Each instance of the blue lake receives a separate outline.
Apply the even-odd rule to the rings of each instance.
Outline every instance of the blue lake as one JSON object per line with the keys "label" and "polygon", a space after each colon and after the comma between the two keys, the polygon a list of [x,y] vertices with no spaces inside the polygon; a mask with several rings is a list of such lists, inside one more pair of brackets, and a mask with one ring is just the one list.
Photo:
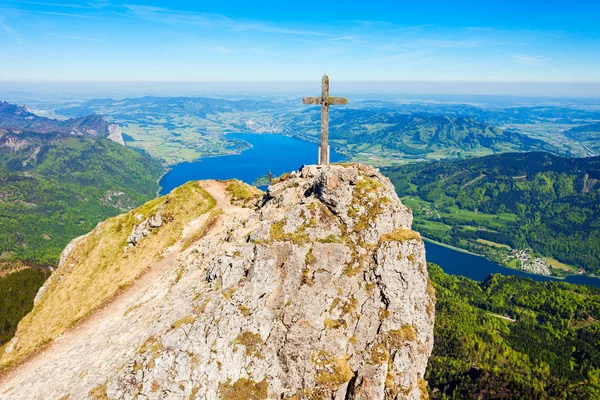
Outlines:
{"label": "blue lake", "polygon": [[[251,184],[258,178],[267,174],[269,170],[276,177],[284,173],[299,169],[304,164],[316,164],[318,155],[318,144],[277,134],[227,134],[228,138],[242,140],[253,146],[238,155],[230,155],[205,158],[192,162],[181,163],[174,166],[160,181],[162,195],[166,194],[175,188],[191,180],[218,179],[223,180],[235,178]],[[332,147],[330,156],[331,162],[344,161],[344,156],[339,154]]]}
{"label": "blue lake", "polygon": [[[231,155],[200,159],[196,161],[177,164],[160,180],[161,188],[161,194],[166,194],[176,187],[192,180],[237,178],[247,183],[251,184],[259,177],[266,175],[270,169],[274,176],[278,176],[284,173],[299,169],[304,164],[310,164],[317,163],[318,144],[276,134],[229,134],[228,137],[248,142],[252,147],[237,155]],[[561,281],[556,279],[530,274],[501,266],[482,257],[458,251],[430,242],[425,243],[427,260],[441,266],[446,273],[465,276],[478,281],[483,281],[490,273],[496,273],[526,277],[539,281]],[[569,283],[584,284],[600,287],[600,279],[578,275],[572,275],[563,280]],[[331,162],[343,161],[344,157],[331,149]]]}
{"label": "blue lake", "polygon": [[483,257],[459,251],[431,242],[426,241],[425,245],[427,261],[440,265],[447,274],[460,275],[479,281],[484,280],[489,274],[496,273],[504,275],[513,275],[533,279],[537,281],[548,281],[563,282],[578,284],[585,284],[593,286],[600,287],[600,279],[581,275],[570,275],[563,280],[526,273],[518,270],[507,268],[488,260]]}

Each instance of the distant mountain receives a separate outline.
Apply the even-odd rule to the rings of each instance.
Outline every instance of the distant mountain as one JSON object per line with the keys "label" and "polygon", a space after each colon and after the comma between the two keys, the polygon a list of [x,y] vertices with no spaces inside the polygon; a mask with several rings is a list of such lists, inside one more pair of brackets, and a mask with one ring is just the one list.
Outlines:
{"label": "distant mountain", "polygon": [[[102,116],[96,115],[92,115],[64,120],[59,120],[38,116],[28,111],[25,107],[11,104],[2,101],[0,104],[0,134],[46,134],[63,135],[84,136],[108,138],[117,142],[123,144],[120,131],[116,125],[108,123]],[[5,141],[9,139],[6,136]]]}
{"label": "distant mountain", "polygon": [[[516,131],[502,129],[481,121],[462,116],[449,116],[421,113],[382,112],[378,110],[350,109],[331,110],[330,139],[346,144],[378,146],[410,155],[423,155],[440,150],[453,149],[467,151],[486,149],[496,152],[511,150],[529,151],[534,149],[552,151],[556,150],[553,146],[543,141],[531,138]],[[292,124],[288,125],[289,129],[298,131],[304,129],[318,135],[320,115],[308,112],[303,115],[294,117]]]}
{"label": "distant mountain", "polygon": [[102,111],[102,115],[109,115],[115,118],[129,118],[133,116],[152,117],[160,115],[191,115],[203,118],[220,113],[258,111],[281,109],[281,105],[276,102],[266,100],[252,99],[233,100],[201,97],[169,97],[145,96],[143,97],[118,100],[108,99],[94,99],[79,105],[59,109],[55,112],[66,116],[77,117]]}
{"label": "distant mountain", "polygon": [[570,129],[565,132],[565,135],[569,137],[582,143],[586,148],[587,151],[593,155],[597,155],[600,154],[600,123],[594,123],[575,127]]}
{"label": "distant mountain", "polygon": [[10,338],[19,319],[30,310],[34,296],[49,268],[57,265],[60,253],[70,240],[88,232],[100,221],[133,208],[155,197],[159,187],[157,181],[165,169],[160,162],[143,153],[118,144],[111,140],[111,127],[103,117],[95,116],[59,121],[31,114],[22,107],[0,102],[0,293],[20,293],[8,296],[0,303],[0,344]]}
{"label": "distant mountain", "polygon": [[[441,158],[461,158],[513,151],[546,151],[555,153],[581,156],[586,153],[579,143],[562,135],[565,126],[600,121],[600,112],[559,106],[511,107],[480,106],[470,104],[365,100],[351,101],[349,106],[330,108],[330,131],[332,143],[337,149],[355,160],[384,165],[388,163]],[[222,134],[230,132],[265,133],[281,133],[313,141],[318,140],[320,124],[320,108],[302,106],[300,99],[245,98],[236,100],[199,97],[165,97],[148,96],[137,98],[115,99],[96,99],[77,104],[73,103],[52,111],[66,117],[80,117],[94,113],[104,115],[122,126],[129,145],[140,148],[169,164],[238,151],[244,147]],[[179,148],[181,152],[163,151],[167,148]]]}
{"label": "distant mountain", "polygon": [[566,158],[546,153],[535,152],[531,153],[509,153],[460,161],[424,163],[388,168],[382,170],[393,181],[399,196],[407,196],[405,202],[412,206],[415,213],[416,228],[425,236],[481,253],[487,245],[490,249],[506,245],[516,249],[531,248],[541,256],[554,258],[564,263],[598,274],[600,270],[600,163],[600,157],[580,158]]}

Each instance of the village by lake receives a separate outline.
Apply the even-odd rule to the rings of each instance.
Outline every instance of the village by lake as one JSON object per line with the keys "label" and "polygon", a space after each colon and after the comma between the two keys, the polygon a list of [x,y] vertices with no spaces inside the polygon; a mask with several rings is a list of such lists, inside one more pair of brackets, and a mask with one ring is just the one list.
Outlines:
{"label": "village by lake", "polygon": [[[216,179],[227,179],[236,178],[252,185],[257,179],[271,172],[275,176],[298,169],[303,165],[317,163],[318,143],[308,142],[300,139],[278,134],[235,134],[227,134],[228,139],[241,140],[251,145],[239,154],[203,158],[193,162],[186,162],[174,165],[171,169],[161,180],[161,194],[167,194],[173,189],[191,180]],[[582,275],[570,275],[563,279],[557,279],[504,267],[483,257],[460,251],[431,242],[426,242],[427,260],[441,266],[446,273],[465,276],[481,282],[491,273],[520,276],[540,281],[551,281],[590,285],[600,287],[600,279]],[[338,153],[332,147],[331,152],[331,162],[339,162],[344,160],[344,156]]]}

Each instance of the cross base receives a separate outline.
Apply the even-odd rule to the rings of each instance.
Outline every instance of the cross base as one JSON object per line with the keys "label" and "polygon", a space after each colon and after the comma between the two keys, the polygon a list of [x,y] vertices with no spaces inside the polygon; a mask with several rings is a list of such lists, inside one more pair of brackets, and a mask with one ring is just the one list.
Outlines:
{"label": "cross base", "polygon": [[325,146],[320,145],[318,151],[318,164],[321,165],[329,165],[330,163],[330,147],[329,145]]}

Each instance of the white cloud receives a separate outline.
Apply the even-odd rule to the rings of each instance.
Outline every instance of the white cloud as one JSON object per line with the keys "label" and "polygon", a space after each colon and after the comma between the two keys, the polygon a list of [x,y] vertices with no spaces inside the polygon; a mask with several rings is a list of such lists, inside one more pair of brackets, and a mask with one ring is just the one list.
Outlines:
{"label": "white cloud", "polygon": [[72,35],[65,35],[52,33],[48,33],[49,36],[53,36],[55,37],[68,39],[85,41],[98,42],[102,40],[94,38],[80,36]]}
{"label": "white cloud", "polygon": [[535,66],[539,66],[546,65],[549,60],[544,57],[540,56],[524,54],[513,54],[509,57],[511,57],[515,63],[523,65]]}
{"label": "white cloud", "polygon": [[227,29],[233,31],[244,31],[293,35],[324,36],[332,36],[324,33],[313,31],[292,29],[288,28],[270,25],[260,22],[240,22],[221,14],[184,11],[170,9],[161,7],[134,5],[125,5],[123,6],[139,18],[155,22],[170,24],[179,24],[194,25],[209,28],[216,28]]}
{"label": "white cloud", "polygon": [[21,36],[6,23],[4,17],[0,16],[0,27],[5,34],[11,37],[12,37],[13,40],[19,44],[24,44],[24,42]]}

